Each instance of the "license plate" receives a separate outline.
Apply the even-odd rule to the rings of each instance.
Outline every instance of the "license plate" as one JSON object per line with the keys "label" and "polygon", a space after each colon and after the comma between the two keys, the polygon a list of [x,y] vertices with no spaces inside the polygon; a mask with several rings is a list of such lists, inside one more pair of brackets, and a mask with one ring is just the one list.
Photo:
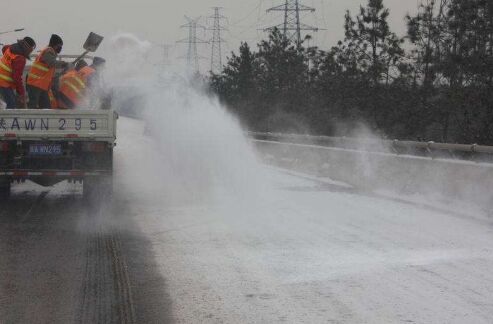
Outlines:
{"label": "license plate", "polygon": [[29,154],[33,156],[59,156],[63,154],[61,144],[31,144],[29,148]]}

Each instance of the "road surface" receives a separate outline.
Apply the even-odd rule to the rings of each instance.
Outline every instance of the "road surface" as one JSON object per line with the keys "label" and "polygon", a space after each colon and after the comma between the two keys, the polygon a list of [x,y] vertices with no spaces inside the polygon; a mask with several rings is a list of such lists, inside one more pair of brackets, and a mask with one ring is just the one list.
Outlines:
{"label": "road surface", "polygon": [[[163,168],[164,157],[153,151],[153,140],[146,136],[141,123],[122,118],[117,153],[117,182],[114,203],[88,204],[82,199],[80,186],[63,183],[49,189],[26,183],[15,187],[12,200],[0,206],[0,323],[396,323],[491,323],[493,314],[493,220],[486,217],[359,193],[344,185],[305,178],[267,167],[238,171],[249,175],[244,191],[234,183],[226,190],[210,190],[211,183],[199,182],[200,190],[179,182],[180,177],[187,180],[186,169],[178,170],[173,178]],[[251,179],[252,172],[261,174]]]}

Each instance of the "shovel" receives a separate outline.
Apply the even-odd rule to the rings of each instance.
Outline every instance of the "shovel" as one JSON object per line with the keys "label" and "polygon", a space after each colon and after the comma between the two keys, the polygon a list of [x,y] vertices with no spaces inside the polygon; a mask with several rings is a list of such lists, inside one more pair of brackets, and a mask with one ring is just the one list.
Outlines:
{"label": "shovel", "polygon": [[102,41],[103,41],[104,37],[92,32],[90,32],[83,46],[85,52],[74,61],[73,64],[75,64],[82,59],[90,52],[95,52],[98,48]]}

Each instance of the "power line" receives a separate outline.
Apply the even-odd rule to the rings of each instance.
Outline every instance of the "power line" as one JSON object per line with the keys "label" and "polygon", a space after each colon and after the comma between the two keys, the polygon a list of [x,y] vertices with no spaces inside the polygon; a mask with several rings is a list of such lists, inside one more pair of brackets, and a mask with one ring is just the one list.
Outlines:
{"label": "power line", "polygon": [[262,4],[262,0],[261,2],[260,0],[256,7],[245,16],[242,18],[238,20],[231,23],[231,25],[238,25],[243,22],[247,20],[249,18],[258,10],[259,10]]}
{"label": "power line", "polygon": [[213,7],[214,14],[208,18],[213,19],[213,27],[208,29],[213,33],[211,41],[211,67],[210,71],[214,73],[218,73],[222,71],[222,43],[225,43],[221,36],[221,32],[226,29],[221,25],[221,21],[226,19],[226,17],[220,14],[221,7]]}
{"label": "power line", "polygon": [[284,19],[283,23],[273,26],[264,29],[264,31],[271,31],[276,28],[282,31],[284,36],[288,39],[293,40],[294,38],[299,46],[301,43],[301,31],[311,31],[315,32],[319,31],[319,28],[308,25],[301,22],[300,15],[301,12],[315,12],[315,8],[310,7],[300,4],[300,0],[285,0],[284,4],[269,8],[266,12],[281,11],[284,13]]}
{"label": "power line", "polygon": [[199,59],[204,58],[200,56],[199,57],[197,49],[197,44],[210,43],[197,37],[197,28],[207,29],[199,23],[201,16],[194,19],[185,16],[188,22],[188,23],[181,26],[181,28],[188,28],[188,38],[181,40],[177,41],[177,43],[184,43],[188,45],[187,56],[186,54],[187,63],[187,67],[191,70],[195,72],[199,72]]}

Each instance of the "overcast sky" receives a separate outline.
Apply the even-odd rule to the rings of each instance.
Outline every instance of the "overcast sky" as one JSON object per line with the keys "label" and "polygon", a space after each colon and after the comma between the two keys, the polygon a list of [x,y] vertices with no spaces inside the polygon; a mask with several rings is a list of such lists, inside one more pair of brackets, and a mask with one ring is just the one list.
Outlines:
{"label": "overcast sky", "polygon": [[[102,35],[109,37],[121,32],[130,32],[141,38],[156,44],[170,44],[174,47],[170,54],[171,60],[187,52],[185,46],[176,43],[177,40],[187,37],[187,30],[179,28],[185,21],[184,14],[192,17],[203,16],[202,24],[207,25],[206,17],[212,14],[212,6],[224,7],[223,14],[228,17],[229,23],[225,21],[224,26],[228,25],[229,32],[224,32],[223,37],[228,43],[225,51],[235,50],[242,39],[254,44],[265,35],[260,29],[283,22],[280,13],[266,13],[267,8],[284,3],[284,0],[148,0],[85,0],[81,1],[59,0],[3,0],[9,3],[2,8],[0,23],[0,31],[23,27],[27,30],[19,34],[0,35],[0,43],[9,43],[22,36],[31,35],[37,42],[39,47],[45,47],[51,33],[56,33],[62,36],[65,42],[64,54],[75,54],[81,52],[82,45],[89,31],[93,31]],[[303,22],[325,29],[314,35],[313,43],[323,48],[328,48],[343,38],[344,11],[348,9],[355,14],[361,4],[365,4],[368,0],[301,0],[302,4],[314,7],[317,11],[313,14],[309,13],[302,16]],[[391,9],[391,26],[398,34],[403,35],[405,31],[405,13],[416,11],[418,0],[384,0],[385,5]],[[204,56],[210,55],[210,49],[205,45],[199,45],[199,52]],[[210,36],[199,31],[198,36],[207,40]],[[104,42],[100,51],[105,52]],[[206,66],[208,62],[204,61],[202,65]]]}

